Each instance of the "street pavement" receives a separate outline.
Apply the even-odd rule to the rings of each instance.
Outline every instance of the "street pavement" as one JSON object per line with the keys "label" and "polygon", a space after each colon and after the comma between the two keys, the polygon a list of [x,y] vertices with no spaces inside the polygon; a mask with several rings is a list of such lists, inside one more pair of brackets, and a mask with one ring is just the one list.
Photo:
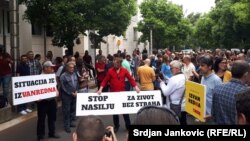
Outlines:
{"label": "street pavement", "polygon": [[[34,112],[30,113],[29,114],[24,116],[20,116],[17,118],[3,124],[0,124],[0,141],[36,141],[37,139],[36,135],[37,113],[35,110]],[[72,134],[74,130],[75,132],[75,128],[72,128],[71,133],[67,133],[64,131],[63,122],[62,110],[60,106],[59,107],[57,113],[56,129],[56,133],[62,138],[58,139],[54,139],[48,138],[47,133],[48,135],[47,121],[46,124],[46,132],[45,141],[72,141]],[[122,115],[120,115],[120,126],[119,130],[116,134],[118,140],[121,141],[126,141],[127,135],[127,133]],[[110,125],[113,126],[113,120],[112,115],[108,115],[106,116],[100,116],[106,127]],[[200,123],[195,121],[193,117],[189,116],[188,115],[187,120],[188,124],[202,124]],[[135,114],[131,114],[130,117],[132,123],[135,116]],[[90,89],[90,92],[96,92],[98,88],[92,88],[94,89]],[[75,122],[77,123],[79,119]]]}
{"label": "street pavement", "polygon": [[[35,117],[27,121],[21,123],[17,125],[5,130],[1,132],[0,133],[0,140],[3,141],[19,141],[17,140],[24,141],[36,141],[36,125],[37,117]],[[58,115],[58,116],[56,124],[56,133],[62,137],[59,139],[52,139],[45,136],[45,141],[72,141],[72,133],[67,133],[64,131],[63,124],[62,115],[60,110],[59,108]],[[120,128],[116,135],[119,141],[126,141],[127,132],[125,128],[122,116],[120,116]],[[112,116],[100,116],[103,121],[105,125],[105,126],[112,125]],[[46,126],[46,136],[48,132],[48,129]],[[74,130],[75,132],[75,128],[71,128],[73,132]],[[131,119],[135,116],[133,115],[132,114]]]}
{"label": "street pavement", "polygon": [[[36,135],[36,128],[37,120],[36,111],[33,112],[28,114],[24,116],[20,116],[19,119],[22,122],[16,121],[16,125],[14,125],[4,130],[0,131],[0,140],[3,141],[35,141],[37,140]],[[75,132],[75,128],[71,128],[72,133],[67,133],[64,131],[63,122],[62,110],[59,106],[57,113],[56,130],[57,134],[62,137],[59,139],[54,139],[48,138],[47,133],[48,135],[47,121],[46,124],[46,132],[45,141],[72,141],[72,134],[74,130]],[[116,135],[119,141],[126,141],[127,132],[124,123],[123,117],[120,114],[120,126],[119,130]],[[100,116],[100,117],[104,123],[105,126],[109,126],[109,125],[113,126],[113,119],[111,115],[107,116]],[[95,92],[97,91],[96,87],[95,89],[91,89],[90,92]],[[131,121],[133,121],[134,115],[130,115]],[[12,121],[8,122],[4,124],[11,124],[14,122]],[[75,122],[77,123],[79,119]]]}

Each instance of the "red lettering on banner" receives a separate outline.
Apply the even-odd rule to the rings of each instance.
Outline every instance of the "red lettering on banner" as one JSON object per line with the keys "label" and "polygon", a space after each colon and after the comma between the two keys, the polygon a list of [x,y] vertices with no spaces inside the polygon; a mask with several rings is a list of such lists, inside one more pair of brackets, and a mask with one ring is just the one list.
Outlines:
{"label": "red lettering on banner", "polygon": [[27,97],[37,95],[49,93],[56,92],[56,88],[54,87],[50,87],[52,88],[46,88],[37,90],[29,91],[22,92],[23,97]]}
{"label": "red lettering on banner", "polygon": [[193,112],[199,115],[200,115],[200,111],[199,111],[195,109],[193,109]]}

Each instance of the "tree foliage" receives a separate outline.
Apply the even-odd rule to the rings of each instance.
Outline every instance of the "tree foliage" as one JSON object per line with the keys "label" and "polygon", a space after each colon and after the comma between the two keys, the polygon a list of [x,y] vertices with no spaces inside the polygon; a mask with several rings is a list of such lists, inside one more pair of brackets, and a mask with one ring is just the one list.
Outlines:
{"label": "tree foliage", "polygon": [[127,27],[130,23],[131,18],[136,12],[136,5],[135,0],[72,0],[20,0],[20,3],[26,4],[27,8],[25,12],[25,18],[32,23],[40,23],[50,25],[53,33],[53,44],[60,47],[67,46],[71,51],[74,45],[74,40],[77,39],[79,34],[85,34],[85,31],[89,30],[93,30],[97,32],[95,38],[100,38],[95,41],[101,41],[101,38],[110,34],[113,34],[119,36],[125,31]]}
{"label": "tree foliage", "polygon": [[153,35],[153,47],[156,48],[163,48],[167,47],[178,46],[184,43],[185,40],[190,31],[190,25],[189,21],[185,20],[183,14],[182,8],[179,6],[167,1],[168,0],[144,0],[140,7],[141,12],[143,19],[138,25],[138,30],[142,32],[143,34],[140,40],[143,41],[149,40],[150,34],[150,29],[152,29]]}
{"label": "tree foliage", "polygon": [[205,48],[209,47],[210,48],[218,48],[216,47],[225,48],[249,48],[250,46],[250,0],[216,0],[216,4],[215,8],[210,11],[209,14],[204,17],[200,18],[196,25],[196,36],[199,41],[200,45]]}

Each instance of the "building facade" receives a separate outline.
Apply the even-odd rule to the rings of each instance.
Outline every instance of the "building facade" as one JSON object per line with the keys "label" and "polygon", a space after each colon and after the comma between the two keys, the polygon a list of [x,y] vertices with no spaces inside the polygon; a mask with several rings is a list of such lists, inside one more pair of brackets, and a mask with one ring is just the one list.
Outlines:
{"label": "building facade", "polygon": [[[19,55],[25,54],[30,50],[34,52],[34,54],[41,54],[43,61],[44,57],[44,38],[42,30],[23,19],[23,16],[26,9],[25,5],[18,5],[17,9],[18,9],[17,13],[18,18],[17,22],[18,38]],[[131,22],[126,31],[125,37],[119,37],[112,35],[103,38],[108,42],[106,44],[102,43],[100,48],[103,50],[103,55],[114,54],[119,50],[124,51],[125,48],[128,54],[132,54],[132,51],[137,48],[142,51],[145,46],[148,50],[148,43],[144,44],[142,43],[138,43],[138,40],[141,34],[137,30],[137,24],[141,18],[140,13],[138,9],[138,13],[132,17]],[[6,46],[6,51],[11,54],[11,34],[10,27],[11,23],[10,18],[10,4],[9,4],[11,0],[0,0],[0,45]],[[75,44],[74,51],[78,51],[82,57],[85,50],[88,50],[93,59],[95,55],[98,50],[91,48],[91,43],[88,36],[79,35],[80,44]],[[46,50],[52,50],[54,57],[60,56],[64,55],[65,48],[56,47],[52,45],[52,40],[51,42],[52,37],[46,36]],[[88,35],[88,32],[85,33]],[[139,0],[137,3],[139,4]]]}

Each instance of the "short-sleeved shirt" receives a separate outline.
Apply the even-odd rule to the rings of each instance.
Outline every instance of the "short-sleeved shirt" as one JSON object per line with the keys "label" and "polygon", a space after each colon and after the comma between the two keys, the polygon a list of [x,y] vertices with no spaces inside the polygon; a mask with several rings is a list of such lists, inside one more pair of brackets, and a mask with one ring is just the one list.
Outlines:
{"label": "short-sleeved shirt", "polygon": [[154,88],[153,81],[155,77],[155,73],[153,69],[153,68],[144,65],[144,66],[139,67],[137,71],[138,76],[139,76],[141,88],[141,90],[154,90]]}
{"label": "short-sleeved shirt", "polygon": [[192,76],[193,76],[192,70],[193,71],[195,71],[196,70],[194,65],[192,64],[194,63],[189,63],[188,65],[184,65],[183,70],[182,70],[187,80]]}

